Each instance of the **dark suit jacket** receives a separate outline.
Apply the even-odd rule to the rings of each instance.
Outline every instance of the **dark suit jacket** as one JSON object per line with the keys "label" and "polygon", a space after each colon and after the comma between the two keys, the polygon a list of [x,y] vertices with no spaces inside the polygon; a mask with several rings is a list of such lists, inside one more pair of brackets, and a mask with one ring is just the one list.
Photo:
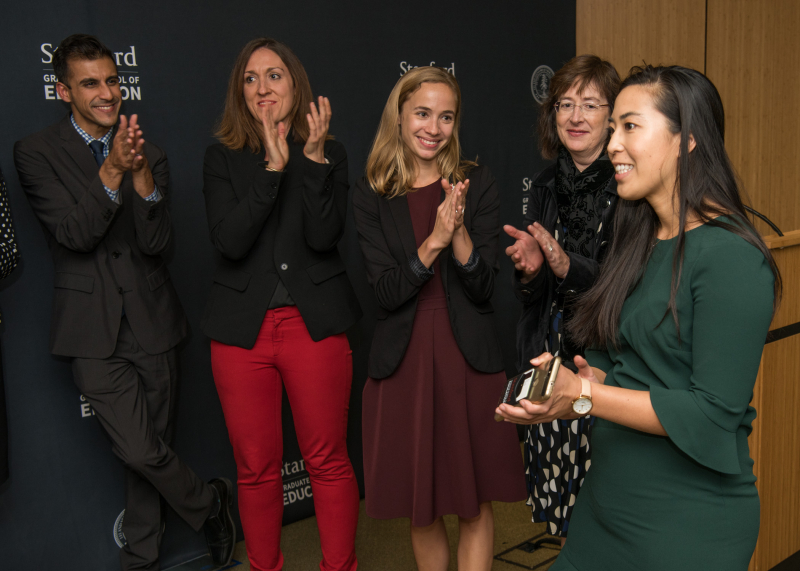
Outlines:
{"label": "dark suit jacket", "polygon": [[[416,310],[417,295],[425,282],[414,273],[408,261],[418,255],[408,203],[405,196],[387,199],[375,194],[364,177],[356,185],[353,197],[354,214],[368,279],[375,292],[378,305],[377,321],[369,359],[368,374],[373,379],[385,378],[394,372],[401,362],[409,342]],[[503,370],[503,361],[494,326],[491,298],[499,265],[498,254],[499,232],[499,193],[493,177],[486,166],[479,166],[469,173],[470,187],[467,195],[464,224],[480,256],[479,264],[470,272],[455,264],[450,246],[440,254],[441,277],[446,291],[451,326],[458,345],[467,362],[478,371],[491,373]]]}
{"label": "dark suit jacket", "polygon": [[187,322],[166,266],[160,255],[170,243],[172,228],[166,201],[169,180],[166,155],[160,148],[146,142],[143,150],[163,199],[157,202],[147,202],[135,192],[130,172],[125,174],[120,189],[121,205],[109,199],[99,177],[99,168],[89,147],[75,130],[67,116],[64,120],[15,144],[15,161],[21,182],[31,205],[42,225],[55,265],[54,294],[50,347],[52,353],[65,356],[100,359],[109,357],[114,351],[123,309],[140,346],[149,354],[161,353],[175,346],[188,332]]}
{"label": "dark suit jacket", "polygon": [[343,332],[360,318],[361,310],[337,248],[344,231],[347,207],[348,181],[346,152],[342,145],[332,140],[325,143],[325,152],[330,164],[319,164],[303,156],[303,145],[290,142],[290,157],[283,173],[266,171],[259,163],[264,159],[263,151],[254,153],[247,149],[235,152],[221,144],[214,144],[207,149],[204,164],[204,192],[211,240],[219,254],[208,302],[200,325],[207,336],[220,342],[249,349],[253,347],[273,294],[280,279],[296,304],[314,341]]}

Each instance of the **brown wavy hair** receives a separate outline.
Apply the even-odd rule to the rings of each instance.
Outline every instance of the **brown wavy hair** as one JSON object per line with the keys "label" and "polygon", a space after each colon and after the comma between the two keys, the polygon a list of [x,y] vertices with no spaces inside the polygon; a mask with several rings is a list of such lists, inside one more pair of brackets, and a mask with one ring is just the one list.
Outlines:
{"label": "brown wavy hair", "polygon": [[609,113],[613,112],[614,101],[620,90],[621,80],[615,68],[611,63],[591,54],[585,54],[572,58],[554,74],[550,81],[548,98],[542,103],[538,123],[539,144],[542,157],[548,160],[552,160],[556,158],[558,150],[562,144],[558,136],[555,105],[573,85],[577,82],[579,94],[589,86],[594,84],[610,106]]}
{"label": "brown wavy hair", "polygon": [[449,143],[440,150],[436,158],[439,171],[442,176],[454,182],[464,181],[469,170],[478,164],[462,158],[459,137],[461,106],[461,92],[457,81],[454,76],[440,67],[422,66],[411,70],[401,77],[390,94],[382,114],[381,120],[367,161],[366,174],[370,186],[377,194],[390,198],[405,195],[413,186],[416,176],[416,164],[412,153],[403,142],[398,121],[404,103],[425,83],[443,83],[451,88],[456,99],[453,133]]}
{"label": "brown wavy hair", "polygon": [[230,76],[225,105],[222,116],[215,130],[215,137],[228,148],[238,150],[248,147],[255,153],[263,147],[263,128],[261,122],[253,117],[245,102],[243,91],[245,69],[250,58],[255,51],[265,48],[274,52],[285,64],[294,86],[294,101],[286,121],[291,130],[295,143],[305,143],[309,134],[309,128],[306,119],[306,113],[313,99],[311,87],[305,70],[299,59],[288,46],[275,39],[263,37],[248,42],[239,53]]}

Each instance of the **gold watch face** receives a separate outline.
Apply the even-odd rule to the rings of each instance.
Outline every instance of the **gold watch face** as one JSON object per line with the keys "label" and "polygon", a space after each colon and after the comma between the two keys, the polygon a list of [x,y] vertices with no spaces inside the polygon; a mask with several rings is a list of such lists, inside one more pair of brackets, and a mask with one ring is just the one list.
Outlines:
{"label": "gold watch face", "polygon": [[590,398],[580,397],[573,402],[573,410],[577,413],[583,415],[589,414],[592,408],[592,402]]}

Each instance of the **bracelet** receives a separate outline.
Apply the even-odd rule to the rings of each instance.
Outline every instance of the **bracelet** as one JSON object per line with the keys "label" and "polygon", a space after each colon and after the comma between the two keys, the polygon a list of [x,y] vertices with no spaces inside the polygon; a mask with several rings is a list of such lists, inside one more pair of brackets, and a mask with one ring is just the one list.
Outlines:
{"label": "bracelet", "polygon": [[280,170],[272,168],[267,165],[268,166],[264,166],[264,168],[266,171],[273,172],[279,172],[277,173],[283,172],[283,169]]}

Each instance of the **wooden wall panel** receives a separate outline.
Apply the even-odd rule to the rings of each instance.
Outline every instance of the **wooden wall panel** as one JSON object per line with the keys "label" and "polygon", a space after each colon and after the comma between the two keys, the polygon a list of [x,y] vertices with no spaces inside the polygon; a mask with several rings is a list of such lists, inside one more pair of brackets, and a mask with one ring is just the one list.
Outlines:
{"label": "wooden wall panel", "polygon": [[[576,0],[576,53],[594,53],[612,62],[624,78],[631,66],[643,63],[678,64],[704,71],[719,89],[726,111],[726,146],[752,206],[774,221],[789,237],[767,239],[784,277],[784,298],[771,330],[800,322],[800,246],[797,234],[800,230],[800,2],[793,0],[673,0],[669,2],[650,0]],[[758,412],[750,442],[761,500],[761,532],[749,571],[767,571],[800,549],[800,373],[797,366],[800,359],[800,334],[767,344],[752,401]],[[774,233],[765,223],[755,222],[764,236]]]}
{"label": "wooden wall panel", "polygon": [[643,60],[652,65],[666,65],[679,64],[700,70],[704,70],[705,48],[705,0],[681,0],[659,1],[627,0],[576,0],[576,54],[593,53],[613,63],[623,79],[633,65],[641,65]]}
{"label": "wooden wall panel", "polygon": [[[748,571],[768,571],[785,559],[800,550],[800,376],[798,369],[800,350],[800,334],[766,344],[752,402],[758,413],[749,439],[761,504],[761,525],[758,543]],[[770,330],[800,322],[800,246],[795,238],[793,245],[771,250],[784,279],[784,298]]]}
{"label": "wooden wall panel", "polygon": [[[800,335],[795,335],[766,345],[753,403],[759,413],[750,438],[761,504],[761,528],[758,544],[750,566],[750,571],[767,571],[800,550],[800,429],[800,406],[800,384],[796,382],[798,359],[800,352]],[[800,248],[795,248],[795,263],[800,264]]]}
{"label": "wooden wall panel", "polygon": [[[714,82],[722,97],[726,112],[726,143],[729,154],[755,209],[765,214],[785,232],[800,229],[800,34],[800,3],[795,0],[708,0],[707,45],[707,75]],[[767,225],[759,222],[759,229],[766,234],[774,233]]]}

